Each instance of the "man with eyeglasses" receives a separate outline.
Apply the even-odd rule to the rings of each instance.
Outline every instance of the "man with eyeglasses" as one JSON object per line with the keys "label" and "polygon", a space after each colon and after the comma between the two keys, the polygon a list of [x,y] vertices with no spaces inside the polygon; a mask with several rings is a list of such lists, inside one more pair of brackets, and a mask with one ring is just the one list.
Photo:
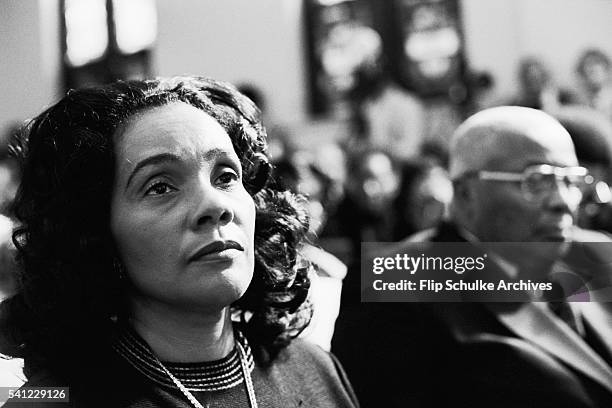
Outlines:
{"label": "man with eyeglasses", "polygon": [[[393,407],[415,406],[494,407],[612,407],[612,315],[607,304],[595,303],[542,302],[540,297],[532,301],[490,302],[378,304],[362,321],[363,333],[357,347],[362,374],[353,379],[356,389],[378,389],[378,406]],[[498,107],[479,112],[463,123],[452,137],[450,149],[450,173],[455,187],[450,219],[434,230],[419,233],[404,242],[468,242],[473,247],[499,242],[524,243],[508,257],[496,257],[501,272],[511,274],[528,270],[542,278],[553,272],[573,244],[576,234],[575,217],[581,198],[581,186],[590,181],[587,170],[579,166],[570,136],[558,121],[542,111],[519,107]],[[588,280],[564,263],[565,275],[584,283]],[[608,239],[593,232],[591,236]],[[367,405],[359,394],[363,406]]]}

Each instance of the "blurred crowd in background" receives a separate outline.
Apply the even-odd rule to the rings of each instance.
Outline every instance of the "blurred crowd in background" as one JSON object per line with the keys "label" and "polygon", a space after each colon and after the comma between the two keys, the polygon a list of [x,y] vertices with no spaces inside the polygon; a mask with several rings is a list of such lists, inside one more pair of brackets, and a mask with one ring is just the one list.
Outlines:
{"label": "blurred crowd in background", "polygon": [[[361,242],[396,242],[423,230],[435,227],[447,214],[453,191],[447,168],[447,144],[428,142],[423,134],[415,133],[412,122],[422,123],[424,119],[413,115],[419,111],[411,106],[420,102],[414,94],[402,90],[373,66],[366,64],[356,69],[365,71],[356,76],[364,81],[354,86],[368,88],[352,100],[354,106],[351,137],[336,143],[328,143],[309,150],[295,146],[290,135],[271,127],[269,131],[271,150],[276,167],[276,176],[280,186],[308,196],[312,225],[312,235],[315,243],[337,257],[348,266],[348,274],[344,281],[343,303],[359,302],[359,267]],[[576,63],[576,73],[584,87],[579,90],[556,83],[547,66],[535,57],[524,58],[518,66],[516,95],[496,101],[478,101],[476,110],[499,105],[515,105],[545,110],[559,120],[572,136],[581,164],[589,169],[591,174],[579,216],[580,227],[612,232],[612,208],[610,186],[612,151],[612,74],[609,57],[598,49],[587,49]],[[241,89],[260,106],[265,106],[264,96],[252,86],[245,86]],[[392,86],[404,99],[386,101],[385,90]],[[389,113],[393,110],[411,114],[399,115],[397,121]],[[408,108],[386,105],[408,101]]]}
{"label": "blurred crowd in background", "polygon": [[[334,256],[338,262],[321,261],[330,276],[344,278],[344,297],[348,302],[352,295],[358,296],[360,248],[362,242],[383,242],[398,241],[419,231],[434,227],[446,215],[452,196],[452,184],[447,172],[447,145],[430,142],[414,128],[414,123],[424,123],[424,109],[417,95],[403,89],[384,74],[377,61],[372,60],[356,67],[359,81],[355,83],[354,96],[351,100],[350,136],[343,140],[324,143],[305,149],[287,129],[268,122],[269,152],[274,160],[277,188],[293,190],[307,197],[311,220],[312,244]],[[533,57],[525,58],[517,68],[517,95],[491,103],[478,101],[476,109],[498,105],[518,105],[544,110],[552,114],[568,129],[574,141],[580,163],[590,169],[592,180],[582,206],[579,223],[584,227],[612,232],[612,195],[609,187],[612,156],[612,70],[609,57],[598,49],[587,49],[576,64],[576,74],[584,86],[580,90],[556,83],[545,63]],[[19,165],[10,153],[9,140],[20,128],[16,126],[3,135],[0,151],[0,214],[12,218],[10,203],[16,193],[19,181]],[[237,84],[240,90],[249,97],[268,115],[266,98],[255,84]],[[12,286],[8,267],[2,267],[2,292],[9,293]]]}

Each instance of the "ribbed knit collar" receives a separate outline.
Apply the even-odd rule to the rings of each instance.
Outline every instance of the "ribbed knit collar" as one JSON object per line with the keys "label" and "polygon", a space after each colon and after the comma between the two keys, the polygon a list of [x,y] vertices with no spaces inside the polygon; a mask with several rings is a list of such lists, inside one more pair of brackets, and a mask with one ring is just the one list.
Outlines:
{"label": "ribbed knit collar", "polygon": [[[162,362],[165,367],[190,391],[218,391],[228,389],[241,384],[244,380],[240,362],[239,354],[235,346],[229,355],[218,360],[208,362],[184,363]],[[113,343],[113,349],[132,366],[149,379],[160,385],[170,388],[176,388],[173,382],[160,366],[150,347],[133,329],[126,325],[122,325],[119,329]],[[235,338],[243,347],[246,353],[248,370],[252,372],[254,368],[254,361],[252,352],[246,339],[239,330],[234,329]]]}

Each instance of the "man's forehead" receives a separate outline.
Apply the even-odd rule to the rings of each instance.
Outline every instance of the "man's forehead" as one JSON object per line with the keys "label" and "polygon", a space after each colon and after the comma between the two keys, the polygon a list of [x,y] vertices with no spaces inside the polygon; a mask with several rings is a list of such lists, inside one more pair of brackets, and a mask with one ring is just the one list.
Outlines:
{"label": "man's forehead", "polygon": [[552,117],[542,112],[527,108],[511,107],[503,107],[490,109],[475,115],[464,123],[456,132],[451,143],[451,177],[456,178],[469,171],[487,170],[519,170],[530,164],[545,163],[563,166],[578,165],[573,144],[567,131]]}

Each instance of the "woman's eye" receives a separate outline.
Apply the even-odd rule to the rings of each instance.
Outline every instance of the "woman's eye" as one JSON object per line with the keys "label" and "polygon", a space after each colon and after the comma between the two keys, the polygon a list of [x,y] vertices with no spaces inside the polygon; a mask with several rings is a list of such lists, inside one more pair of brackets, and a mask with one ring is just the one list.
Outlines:
{"label": "woman's eye", "polygon": [[218,183],[222,185],[226,185],[231,184],[239,180],[239,176],[238,175],[235,171],[228,169],[229,170],[224,170],[222,174],[217,179]]}
{"label": "woman's eye", "polygon": [[148,187],[145,193],[145,195],[161,195],[170,193],[174,191],[175,189],[171,186],[168,184],[164,182],[157,182]]}

